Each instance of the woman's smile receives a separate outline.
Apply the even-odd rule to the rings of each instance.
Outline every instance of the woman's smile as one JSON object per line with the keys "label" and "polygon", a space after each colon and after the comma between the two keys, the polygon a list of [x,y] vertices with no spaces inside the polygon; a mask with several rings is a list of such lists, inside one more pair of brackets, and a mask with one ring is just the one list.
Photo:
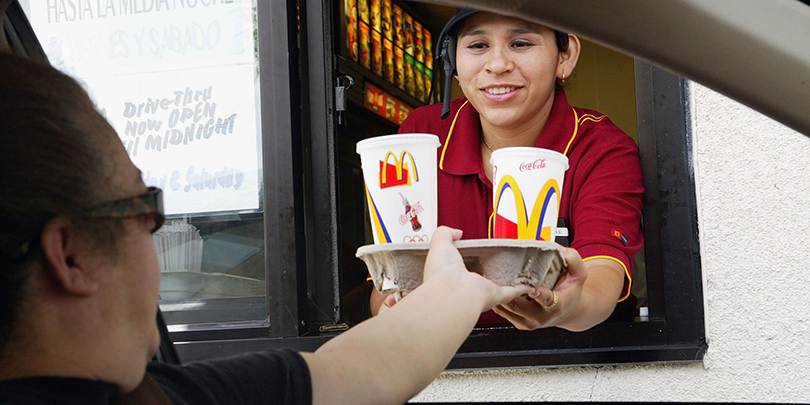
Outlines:
{"label": "woman's smile", "polygon": [[484,89],[487,93],[494,95],[502,95],[514,91],[519,88],[515,86],[500,86],[498,87],[492,87]]}
{"label": "woman's smile", "polygon": [[518,86],[502,85],[496,85],[488,87],[482,89],[482,92],[487,99],[496,102],[501,102],[509,100],[515,97],[522,88]]}

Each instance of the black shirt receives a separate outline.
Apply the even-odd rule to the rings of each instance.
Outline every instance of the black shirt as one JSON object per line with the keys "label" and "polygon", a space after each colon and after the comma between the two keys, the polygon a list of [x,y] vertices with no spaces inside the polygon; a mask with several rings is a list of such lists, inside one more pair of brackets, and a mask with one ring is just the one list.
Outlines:
{"label": "black shirt", "polygon": [[[152,362],[146,370],[175,404],[312,404],[312,392],[310,374],[305,361],[297,352],[290,350],[273,350],[193,363],[181,366]],[[117,386],[106,382],[64,377],[31,377],[0,382],[0,404],[108,404],[119,396]]]}

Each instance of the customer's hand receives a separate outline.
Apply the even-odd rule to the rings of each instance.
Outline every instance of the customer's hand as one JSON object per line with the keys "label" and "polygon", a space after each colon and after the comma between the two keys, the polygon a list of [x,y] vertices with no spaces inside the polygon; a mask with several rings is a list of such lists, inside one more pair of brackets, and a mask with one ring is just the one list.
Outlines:
{"label": "customer's hand", "polygon": [[437,229],[431,240],[431,247],[426,262],[423,283],[441,283],[447,288],[470,288],[475,290],[478,295],[485,298],[479,312],[485,312],[500,304],[507,303],[521,296],[534,291],[532,287],[522,284],[515,286],[500,286],[476,273],[468,271],[464,265],[462,257],[452,241],[461,239],[462,231],[442,226]]}
{"label": "customer's hand", "polygon": [[[492,309],[496,305],[511,301],[515,297],[528,294],[534,290],[529,285],[507,286],[503,287],[499,286],[476,273],[469,272],[464,265],[462,257],[452,242],[461,238],[462,234],[460,230],[442,226],[435,231],[431,240],[431,245],[424,269],[423,283],[430,282],[443,282],[446,288],[458,288],[458,286],[466,286],[479,290],[486,298],[482,312]],[[377,315],[382,314],[397,303],[395,295],[386,295],[380,306]],[[402,298],[406,297],[409,292],[402,292]]]}

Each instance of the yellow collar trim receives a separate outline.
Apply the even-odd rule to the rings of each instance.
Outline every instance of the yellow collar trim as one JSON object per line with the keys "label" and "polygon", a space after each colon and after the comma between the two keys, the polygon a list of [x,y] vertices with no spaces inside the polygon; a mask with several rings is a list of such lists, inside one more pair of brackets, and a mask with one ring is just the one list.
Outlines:
{"label": "yellow collar trim", "polygon": [[581,123],[588,121],[599,122],[604,119],[607,115],[596,116],[592,114],[585,114],[581,117],[578,116],[576,110],[572,107],[574,115],[574,129],[570,139],[563,153],[564,155],[568,156],[570,148],[578,133],[578,128]]}
{"label": "yellow collar trim", "polygon": [[571,106],[574,116],[574,129],[570,139],[563,153],[566,156],[568,156],[568,153],[571,146],[578,132],[579,120],[576,110],[572,107]]}
{"label": "yellow collar trim", "polygon": [[451,124],[442,152],[439,164],[439,169],[443,171],[443,164],[445,156],[446,150],[453,132],[459,114],[464,107],[468,104],[469,100],[465,100],[465,101],[457,111]]}

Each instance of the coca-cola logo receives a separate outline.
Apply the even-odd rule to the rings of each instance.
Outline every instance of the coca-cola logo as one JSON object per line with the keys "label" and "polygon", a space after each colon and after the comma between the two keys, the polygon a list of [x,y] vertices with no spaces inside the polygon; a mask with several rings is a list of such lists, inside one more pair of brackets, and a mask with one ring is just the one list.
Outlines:
{"label": "coca-cola logo", "polygon": [[541,169],[546,167],[545,159],[538,159],[532,162],[522,162],[519,167],[519,172],[523,172],[531,170]]}
{"label": "coca-cola logo", "polygon": [[404,225],[411,221],[412,219],[416,217],[425,209],[421,206],[421,202],[416,202],[406,214],[400,215],[399,220],[400,225]]}

